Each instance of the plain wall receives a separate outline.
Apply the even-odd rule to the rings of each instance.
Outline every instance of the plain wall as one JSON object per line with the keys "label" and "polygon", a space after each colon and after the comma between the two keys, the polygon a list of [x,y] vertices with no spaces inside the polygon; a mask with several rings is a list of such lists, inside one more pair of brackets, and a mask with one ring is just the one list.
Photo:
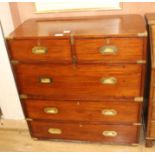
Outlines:
{"label": "plain wall", "polygon": [[143,15],[146,13],[151,12],[155,12],[155,2],[126,2],[122,3],[123,8],[121,10],[105,11],[98,11],[80,12],[74,12],[56,13],[49,13],[39,14],[35,13],[35,4],[32,2],[19,2],[15,3],[15,1],[12,5],[10,2],[10,5],[12,9],[13,17],[15,26],[19,25],[21,23],[26,20],[30,18],[45,18],[66,17],[83,16],[88,16],[105,15],[122,14],[139,14]]}
{"label": "plain wall", "polygon": [[0,106],[2,110],[3,116],[1,116],[5,119],[24,119],[23,114],[19,100],[17,93],[13,76],[10,65],[8,57],[7,50],[5,45],[5,41],[3,36],[3,32],[4,32],[4,36],[7,36],[10,32],[14,30],[14,25],[12,19],[9,3],[0,3],[0,20],[2,25],[3,31],[2,30],[0,26]]}
{"label": "plain wall", "polygon": [[13,3],[9,3],[11,14],[14,26],[16,27],[21,24],[21,21],[19,13],[18,6],[16,2],[11,2]]}

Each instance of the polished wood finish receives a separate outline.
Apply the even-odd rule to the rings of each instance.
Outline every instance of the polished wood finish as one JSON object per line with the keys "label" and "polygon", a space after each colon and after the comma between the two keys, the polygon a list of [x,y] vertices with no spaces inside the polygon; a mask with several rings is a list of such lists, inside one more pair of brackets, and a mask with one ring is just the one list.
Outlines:
{"label": "polished wood finish", "polygon": [[[19,92],[22,94],[47,97],[53,99],[75,100],[100,100],[111,97],[114,98],[133,98],[136,96],[140,96],[141,91],[140,89],[141,81],[142,69],[140,65],[103,65],[77,65],[76,67],[72,65],[53,65],[47,64],[41,65],[43,64],[33,65],[21,64],[19,65],[15,65],[16,69],[15,68],[16,78],[19,82]],[[118,80],[116,84],[102,84],[101,81],[102,78],[108,78],[110,77],[114,77]],[[47,84],[41,83],[39,79],[42,77],[47,77],[52,79],[52,83]],[[38,72],[33,72],[36,70]]]}
{"label": "polished wood finish", "polygon": [[[67,39],[33,39],[27,40],[29,39],[21,40],[10,40],[8,43],[11,58],[15,60],[18,60],[23,62],[27,62],[31,61],[35,62],[36,61],[40,61],[65,62],[71,62],[71,53],[70,40],[69,38]],[[47,49],[47,53],[39,54],[36,53],[36,54],[32,52],[32,49],[37,46],[38,47],[46,47]]]}
{"label": "polished wood finish", "polygon": [[[131,37],[138,36],[138,34],[145,33],[146,29],[144,23],[144,19],[139,15],[114,15],[108,16],[110,15],[106,16],[88,17],[81,18],[83,17],[77,18],[70,18],[50,19],[46,18],[40,19],[31,19],[26,21],[15,30],[10,36],[12,38],[20,39],[27,38],[41,38],[39,37],[43,38],[47,37],[52,38],[63,38],[67,36],[70,36],[70,33],[74,34],[75,37],[86,37],[84,38],[93,37],[116,37],[114,36],[121,37]],[[69,33],[64,33],[64,30],[68,30],[71,32]],[[55,34],[63,34],[63,36],[55,36]]]}
{"label": "polished wood finish", "polygon": [[149,82],[150,92],[148,98],[148,102],[147,104],[148,108],[146,112],[147,114],[145,118],[146,130],[145,129],[146,135],[146,146],[148,147],[152,147],[153,144],[152,144],[155,139],[155,127],[154,123],[155,119],[155,107],[154,109],[155,101],[154,103],[155,95],[155,63],[155,50],[154,52],[155,44],[154,45],[155,37],[155,26],[154,24],[155,14],[147,14],[146,17],[147,22],[148,26],[148,30],[150,35],[149,39],[149,43],[150,61],[151,61],[149,67],[148,65],[148,69],[150,73],[150,78]]}
{"label": "polished wood finish", "polygon": [[[45,138],[52,139],[59,139],[74,140],[93,141],[98,141],[102,142],[113,143],[126,144],[137,143],[137,138],[136,140],[137,135],[136,134],[138,129],[137,126],[125,125],[127,126],[121,125],[108,125],[96,124],[76,123],[64,123],[50,122],[34,121],[30,124],[32,131],[32,136],[37,137],[41,139],[47,139]],[[62,130],[62,133],[60,134],[51,134],[48,132],[49,128],[57,128]],[[113,131],[117,132],[117,135],[113,137],[104,136],[102,133],[105,131]]]}
{"label": "polished wood finish", "polygon": [[145,28],[144,19],[138,15],[120,15],[115,16],[107,16],[91,18],[61,19],[31,19],[25,22],[12,32],[7,40],[10,58],[18,90],[23,108],[29,127],[32,137],[43,139],[60,139],[90,141],[97,141],[111,143],[133,144],[138,143],[141,118],[144,88],[146,55],[146,41],[147,33]]}
{"label": "polished wood finish", "polygon": [[[108,102],[110,101],[104,102],[93,102],[73,101],[61,101],[41,100],[26,100],[21,103],[24,105],[25,109],[26,117],[34,119],[40,119],[45,120],[50,119],[48,120],[66,121],[70,121],[74,120],[75,121],[85,121],[89,122],[90,120],[95,121],[107,123],[124,123],[133,124],[133,122],[139,122],[139,115],[138,115],[140,108],[140,103],[130,102]],[[57,108],[57,113],[48,113],[44,112],[45,108]],[[112,115],[113,114],[104,113],[105,109],[107,111],[115,111],[117,112]],[[126,108],[126,107],[130,107],[131,108]]]}
{"label": "polished wood finish", "polygon": [[[139,60],[143,59],[143,53],[141,52],[143,49],[143,41],[145,41],[141,38],[108,38],[104,39],[77,39],[75,42],[75,48],[77,56],[78,62],[86,62],[84,61],[91,62],[104,62],[106,61],[115,63],[118,62],[133,62],[135,63],[139,58]],[[100,48],[108,46],[107,47],[112,46],[117,48],[117,49],[116,53],[105,54],[101,54],[100,52]]]}

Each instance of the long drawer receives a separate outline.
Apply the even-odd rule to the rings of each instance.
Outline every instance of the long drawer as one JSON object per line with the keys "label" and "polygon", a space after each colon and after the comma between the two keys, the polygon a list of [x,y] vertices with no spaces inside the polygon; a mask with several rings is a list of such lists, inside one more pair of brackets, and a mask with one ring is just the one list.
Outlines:
{"label": "long drawer", "polygon": [[59,101],[39,100],[24,100],[23,103],[25,111],[27,117],[34,119],[47,120],[70,121],[98,121],[108,123],[129,123],[133,124],[134,123],[139,122],[140,114],[139,115],[140,108],[140,104],[138,103],[132,102],[134,103],[128,102],[86,102],[66,101]]}
{"label": "long drawer", "polygon": [[29,123],[32,132],[32,136],[35,137],[42,139],[57,139],[74,140],[93,141],[107,142],[110,143],[117,143],[130,144],[139,142],[137,137],[139,133],[139,129],[137,126],[123,125],[114,125],[94,124],[70,123],[62,122],[64,123],[59,123],[47,121],[47,122],[38,121],[34,121]]}
{"label": "long drawer", "polygon": [[142,69],[141,65],[83,65],[79,65],[75,66],[71,65],[57,65],[43,64],[45,65],[40,64],[36,65],[21,64],[19,65],[15,65],[15,70],[17,82],[19,89],[20,94],[24,94],[38,96],[50,97],[51,99],[74,100],[100,100],[111,97],[112,98],[122,98],[140,96],[141,90],[140,88],[141,84],[141,79]]}
{"label": "long drawer", "polygon": [[75,48],[77,56],[79,62],[84,61],[99,62],[103,62],[107,61],[108,62],[114,62],[125,61],[134,62],[140,59],[143,59],[143,38],[106,38],[104,39],[76,39],[75,42]]}
{"label": "long drawer", "polygon": [[58,62],[71,62],[71,53],[70,40],[68,39],[29,39],[20,39],[22,40],[16,39],[18,40],[9,40],[8,43],[8,47],[9,45],[11,59],[13,59],[26,62],[33,61],[33,62],[38,61]]}

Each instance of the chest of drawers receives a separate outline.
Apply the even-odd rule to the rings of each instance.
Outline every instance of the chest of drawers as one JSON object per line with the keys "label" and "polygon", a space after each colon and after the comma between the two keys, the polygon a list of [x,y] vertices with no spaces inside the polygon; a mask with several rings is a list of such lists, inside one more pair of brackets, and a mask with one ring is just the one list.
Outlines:
{"label": "chest of drawers", "polygon": [[40,139],[53,139],[74,140],[103,142],[107,143],[130,144],[137,144],[139,137],[139,130],[141,122],[141,106],[143,102],[143,88],[145,76],[146,52],[146,37],[147,35],[143,18],[138,15],[125,15],[123,16],[106,16],[89,18],[65,19],[31,19],[25,22],[12,32],[7,40],[8,50],[21,102],[30,131],[32,137]]}
{"label": "chest of drawers", "polygon": [[155,49],[154,51],[155,45],[154,43],[155,39],[155,14],[151,13],[146,15],[146,19],[148,26],[149,36],[149,40],[148,46],[149,44],[149,49],[150,59],[148,67],[149,74],[150,76],[148,81],[149,88],[147,89],[151,90],[149,92],[148,102],[148,106],[145,117],[146,127],[145,134],[146,132],[146,145],[147,147],[151,147],[153,143],[152,143],[155,139]]}

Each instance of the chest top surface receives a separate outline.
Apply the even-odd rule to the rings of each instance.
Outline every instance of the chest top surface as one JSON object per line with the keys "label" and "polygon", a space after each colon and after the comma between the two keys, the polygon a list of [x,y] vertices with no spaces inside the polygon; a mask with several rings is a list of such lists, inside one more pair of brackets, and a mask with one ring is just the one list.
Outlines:
{"label": "chest top surface", "polygon": [[144,19],[139,15],[116,15],[114,16],[110,15],[111,16],[90,17],[84,18],[56,19],[49,19],[45,18],[43,19],[39,18],[35,19],[30,19],[24,22],[23,24],[16,28],[16,30],[10,34],[11,39],[12,38],[23,38],[42,37],[56,37],[54,36],[65,37],[69,36],[72,34],[76,37],[89,37],[118,36],[122,37],[126,36],[130,36],[145,35],[146,31]]}

